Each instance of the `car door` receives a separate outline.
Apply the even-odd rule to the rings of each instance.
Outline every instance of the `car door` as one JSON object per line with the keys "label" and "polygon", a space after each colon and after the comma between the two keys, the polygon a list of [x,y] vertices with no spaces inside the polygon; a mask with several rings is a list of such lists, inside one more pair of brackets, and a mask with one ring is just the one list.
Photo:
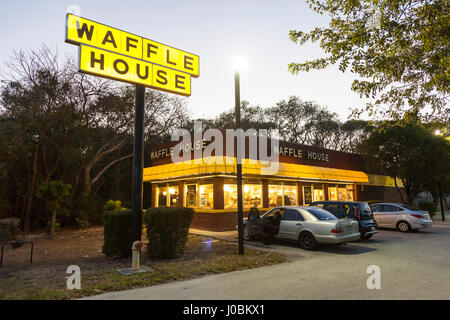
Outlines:
{"label": "car door", "polygon": [[271,223],[270,224],[274,223],[279,219],[276,217],[280,216],[281,217],[279,221],[280,221],[279,230],[275,237],[280,237],[281,224],[281,220],[284,214],[285,210],[284,208],[275,208],[273,209],[267,213],[262,217],[262,221],[263,225],[267,223]]}
{"label": "car door", "polygon": [[296,240],[298,236],[297,236],[300,230],[304,225],[304,221],[303,217],[297,210],[293,209],[286,209],[283,215],[282,219],[280,223],[280,227],[279,236],[280,238]]}
{"label": "car door", "polygon": [[374,219],[377,223],[379,226],[383,226],[383,218],[382,205],[376,204],[371,207],[374,217]]}
{"label": "car door", "polygon": [[389,205],[385,204],[384,206],[383,204],[383,213],[382,217],[383,225],[387,227],[390,227],[395,228],[398,220],[399,216],[401,216],[401,209],[398,207],[393,205]]}

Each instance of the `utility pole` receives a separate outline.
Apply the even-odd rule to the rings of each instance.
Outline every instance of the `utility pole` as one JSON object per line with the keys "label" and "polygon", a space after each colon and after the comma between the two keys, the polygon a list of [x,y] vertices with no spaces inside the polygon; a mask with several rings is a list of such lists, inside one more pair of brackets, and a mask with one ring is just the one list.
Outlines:
{"label": "utility pole", "polygon": [[[242,180],[242,171],[241,156],[239,150],[241,146],[236,146],[236,159],[237,165],[236,169],[237,173],[237,184],[238,216],[238,240],[239,254],[244,256],[244,244],[243,221],[243,203]],[[240,129],[240,86],[239,71],[235,71],[235,130]],[[245,142],[245,136],[244,138],[244,144]],[[239,139],[236,140],[239,141]]]}

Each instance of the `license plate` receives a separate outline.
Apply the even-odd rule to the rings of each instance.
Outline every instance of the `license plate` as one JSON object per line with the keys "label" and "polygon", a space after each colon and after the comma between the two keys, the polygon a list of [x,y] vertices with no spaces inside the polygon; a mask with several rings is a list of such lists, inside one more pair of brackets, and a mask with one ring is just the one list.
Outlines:
{"label": "license plate", "polygon": [[371,230],[374,231],[377,229],[375,227],[371,227]]}

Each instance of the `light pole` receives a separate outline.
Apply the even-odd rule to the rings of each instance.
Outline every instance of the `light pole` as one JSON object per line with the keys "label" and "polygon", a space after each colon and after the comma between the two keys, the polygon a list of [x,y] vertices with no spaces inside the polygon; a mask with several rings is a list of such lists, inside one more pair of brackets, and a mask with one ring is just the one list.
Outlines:
{"label": "light pole", "polygon": [[[238,220],[238,250],[240,255],[244,255],[244,241],[243,218],[243,204],[242,181],[242,172],[241,155],[238,151],[240,147],[236,145],[236,164],[237,162],[236,171],[237,188]],[[235,81],[235,130],[240,129],[240,83],[239,70],[242,66],[242,60],[240,61],[235,61],[235,73],[234,77]],[[239,142],[239,139],[236,140]]]}
{"label": "light pole", "polygon": [[[440,199],[440,203],[441,211],[442,221],[445,221],[445,211],[443,201],[443,195],[440,181],[438,181],[438,190]],[[437,128],[434,132],[435,135],[437,136],[441,136],[442,134],[440,130],[438,129]]]}

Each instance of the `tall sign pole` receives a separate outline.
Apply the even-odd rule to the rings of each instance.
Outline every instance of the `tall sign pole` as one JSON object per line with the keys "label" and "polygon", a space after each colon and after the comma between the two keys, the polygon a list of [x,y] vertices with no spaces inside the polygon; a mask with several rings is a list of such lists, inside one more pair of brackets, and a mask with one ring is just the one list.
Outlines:
{"label": "tall sign pole", "polygon": [[144,143],[144,126],[145,104],[145,87],[142,85],[136,85],[135,102],[134,129],[133,165],[132,192],[132,219],[131,223],[132,233],[132,241],[141,241],[142,212],[142,197],[143,165]]}
{"label": "tall sign pole", "polygon": [[[238,240],[239,254],[242,255],[244,254],[244,244],[243,221],[243,203],[242,180],[242,171],[241,156],[239,150],[241,146],[236,146],[237,176],[237,188],[238,198],[237,196],[238,204]],[[235,129],[240,129],[240,84],[239,73],[237,70],[235,73]]]}
{"label": "tall sign pole", "polygon": [[119,81],[136,85],[134,125],[133,175],[132,182],[132,201],[131,234],[133,242],[141,239],[142,211],[143,171],[145,95],[146,87],[187,97],[191,95],[191,77],[199,78],[199,56],[110,26],[69,13],[66,18],[65,42],[79,46],[79,72],[91,75]]}

